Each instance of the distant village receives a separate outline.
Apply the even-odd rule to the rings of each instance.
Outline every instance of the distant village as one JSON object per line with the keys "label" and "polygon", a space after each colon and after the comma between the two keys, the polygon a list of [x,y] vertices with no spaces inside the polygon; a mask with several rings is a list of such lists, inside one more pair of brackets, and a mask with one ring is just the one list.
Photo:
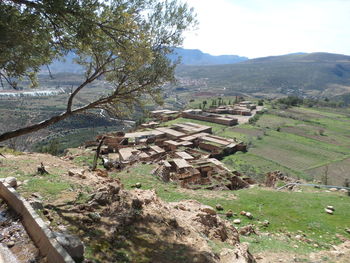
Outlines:
{"label": "distant village", "polygon": [[[103,164],[106,169],[121,169],[138,162],[148,163],[157,165],[152,173],[165,182],[173,181],[186,188],[197,189],[201,188],[210,189],[228,189],[232,190],[244,188],[254,183],[251,179],[229,169],[220,161],[223,157],[239,151],[247,151],[247,146],[236,138],[226,138],[213,135],[212,127],[191,122],[191,119],[231,126],[246,122],[255,115],[263,112],[263,106],[259,106],[249,101],[243,101],[234,105],[223,105],[206,109],[188,109],[181,112],[167,109],[150,111],[151,121],[142,124],[132,133],[117,132],[98,136],[95,141],[86,142],[85,146],[96,149],[103,160]],[[181,117],[189,120],[189,121],[168,125],[164,123]]]}

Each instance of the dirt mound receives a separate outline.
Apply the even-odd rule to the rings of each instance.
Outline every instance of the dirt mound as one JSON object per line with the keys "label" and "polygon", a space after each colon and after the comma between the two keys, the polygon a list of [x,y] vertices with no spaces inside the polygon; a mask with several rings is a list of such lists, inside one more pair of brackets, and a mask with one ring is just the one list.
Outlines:
{"label": "dirt mound", "polygon": [[[148,242],[154,242],[159,245],[155,246],[155,250],[150,255],[151,262],[179,262],[180,258],[185,262],[254,262],[253,258],[248,251],[247,246],[242,246],[239,242],[239,235],[236,229],[231,224],[217,216],[215,211],[212,207],[204,205],[194,200],[189,200],[173,203],[167,203],[158,198],[154,190],[139,190],[139,189],[132,191],[123,191],[120,199],[130,204],[118,207],[111,213],[114,214],[118,211],[118,215],[125,215],[130,214],[130,209],[138,212],[137,216],[124,225],[120,225],[121,229],[130,223],[142,233],[146,228],[148,234],[150,234]],[[213,252],[213,244],[219,245],[223,242],[233,247],[231,249],[227,249],[221,254]],[[177,248],[182,247],[184,253],[179,258]],[[127,211],[121,213],[120,209],[126,209]],[[162,249],[165,243],[165,250]]]}
{"label": "dirt mound", "polygon": [[7,169],[13,172],[34,173],[40,162],[44,162],[46,169],[51,173],[59,172],[61,180],[65,180],[74,185],[77,191],[72,192],[68,191],[64,192],[64,197],[45,202],[43,212],[44,221],[50,222],[52,230],[58,232],[66,232],[79,236],[86,248],[86,262],[145,262],[162,263],[189,262],[206,263],[255,262],[246,245],[240,243],[238,231],[227,221],[219,217],[213,208],[192,200],[173,203],[164,202],[156,195],[155,191],[135,189],[131,191],[125,190],[119,180],[111,177],[103,177],[85,168],[80,167],[70,160],[43,154],[34,153],[17,156],[7,156]]}
{"label": "dirt mound", "polygon": [[212,207],[206,206],[196,201],[190,200],[174,203],[167,203],[158,198],[155,191],[137,189],[130,191],[123,190],[117,181],[107,183],[91,195],[91,199],[87,204],[83,204],[67,209],[63,207],[56,207],[51,211],[57,211],[59,216],[72,223],[78,229],[77,233],[85,243],[88,242],[95,259],[104,262],[153,262],[158,263],[187,262],[210,263],[222,262],[226,263],[235,262],[255,262],[246,245],[239,243],[239,235],[236,229],[227,221],[220,218]]}

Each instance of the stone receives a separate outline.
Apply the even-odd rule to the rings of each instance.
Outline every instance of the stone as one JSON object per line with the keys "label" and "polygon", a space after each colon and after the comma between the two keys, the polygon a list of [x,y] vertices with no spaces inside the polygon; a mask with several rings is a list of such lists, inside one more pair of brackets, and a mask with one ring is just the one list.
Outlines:
{"label": "stone", "polygon": [[350,228],[348,228],[346,229],[345,230],[349,235],[350,233]]}
{"label": "stone", "polygon": [[326,208],[330,210],[335,211],[334,207],[332,206],[327,206]]}
{"label": "stone", "polygon": [[92,220],[97,222],[101,220],[101,217],[99,213],[93,212],[88,214],[89,218],[93,219]]}
{"label": "stone", "polygon": [[239,219],[234,219],[233,222],[235,224],[240,224],[241,222],[241,220]]}
{"label": "stone", "polygon": [[138,181],[135,185],[136,188],[140,189],[142,186],[143,185],[139,182]]}
{"label": "stone", "polygon": [[245,226],[239,229],[239,234],[241,235],[248,236],[252,234],[256,234],[255,230],[253,225],[249,225]]}
{"label": "stone", "polygon": [[340,189],[339,191],[343,193],[348,193],[348,190],[346,189]]}
{"label": "stone", "polygon": [[75,176],[82,177],[85,171],[83,170],[85,169],[71,169],[68,171],[68,175],[71,176]]}
{"label": "stone", "polygon": [[71,257],[77,262],[82,262],[84,259],[84,246],[80,239],[78,237],[65,233],[55,232],[56,239],[66,250]]}
{"label": "stone", "polygon": [[302,236],[300,235],[296,235],[295,238],[297,240],[301,240],[302,238]]}
{"label": "stone", "polygon": [[15,243],[14,241],[10,241],[6,243],[7,247],[11,248],[12,247],[16,244]]}
{"label": "stone", "polygon": [[338,191],[338,189],[336,188],[330,188],[329,191],[334,192]]}
{"label": "stone", "polygon": [[333,215],[334,211],[329,209],[325,208],[325,212],[328,214]]}
{"label": "stone", "polygon": [[96,169],[96,171],[95,171],[98,176],[103,177],[108,177],[108,172],[106,170]]}
{"label": "stone", "polygon": [[10,186],[11,187],[16,187],[17,185],[17,179],[14,177],[6,177],[4,181],[4,183]]}
{"label": "stone", "polygon": [[204,206],[204,205],[200,208],[200,212],[201,211],[208,214],[212,215],[216,215],[217,214],[215,210],[211,207],[209,206]]}
{"label": "stone", "polygon": [[36,210],[43,210],[44,208],[42,201],[36,198],[37,199],[33,199],[29,200],[29,204]]}
{"label": "stone", "polygon": [[262,223],[262,224],[264,227],[268,227],[270,223],[268,220],[264,220]]}
{"label": "stone", "polygon": [[220,211],[224,210],[224,209],[221,204],[216,204],[216,210]]}
{"label": "stone", "polygon": [[241,211],[240,214],[241,215],[245,216],[246,215],[246,211]]}
{"label": "stone", "polygon": [[250,219],[254,218],[253,217],[251,213],[250,212],[246,212],[245,216]]}
{"label": "stone", "polygon": [[98,192],[94,195],[93,200],[97,202],[100,205],[106,205],[110,203],[109,196],[108,197],[108,192],[106,191],[100,191],[102,192]]}
{"label": "stone", "polygon": [[143,203],[141,200],[137,199],[133,199],[132,202],[132,206],[133,208],[138,210],[142,209]]}
{"label": "stone", "polygon": [[232,217],[233,215],[233,214],[232,210],[228,210],[226,213],[226,217]]}

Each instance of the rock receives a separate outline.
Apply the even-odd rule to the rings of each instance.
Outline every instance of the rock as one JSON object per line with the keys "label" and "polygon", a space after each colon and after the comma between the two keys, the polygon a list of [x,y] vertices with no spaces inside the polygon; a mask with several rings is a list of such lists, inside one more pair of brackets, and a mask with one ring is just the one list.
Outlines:
{"label": "rock", "polygon": [[340,189],[339,191],[343,193],[348,193],[348,190],[346,189]]}
{"label": "rock", "polygon": [[242,243],[238,245],[236,245],[234,251],[233,249],[223,248],[220,253],[220,262],[223,263],[251,263],[256,262],[254,258],[250,253],[249,251],[248,244],[246,243]]}
{"label": "rock", "polygon": [[228,210],[226,213],[226,217],[232,217],[233,215],[233,214],[232,210]]}
{"label": "rock", "polygon": [[332,206],[328,206],[325,208],[333,211],[335,211],[334,207]]}
{"label": "rock", "polygon": [[71,169],[68,171],[68,175],[71,176],[75,176],[82,177],[85,171],[84,169]]}
{"label": "rock", "polygon": [[10,241],[6,243],[7,247],[11,248],[12,247],[16,244],[15,243],[14,241]]}
{"label": "rock", "polygon": [[29,204],[36,210],[43,210],[44,208],[42,201],[39,199],[31,199],[33,200],[29,200]]}
{"label": "rock", "polygon": [[224,210],[224,209],[221,204],[216,204],[216,210],[220,211]]}
{"label": "rock", "polygon": [[93,219],[92,220],[97,222],[101,220],[101,217],[99,213],[93,212],[94,213],[90,213],[88,214],[89,218]]}
{"label": "rock", "polygon": [[345,230],[349,235],[350,233],[350,228],[348,228],[346,229]]}
{"label": "rock", "polygon": [[80,239],[78,237],[65,233],[63,233],[55,232],[56,239],[66,250],[73,259],[78,262],[82,262],[84,259],[84,246]]}
{"label": "rock", "polygon": [[246,212],[245,216],[250,219],[254,218],[253,217],[251,213],[250,212]]}
{"label": "rock", "polygon": [[330,188],[329,191],[334,192],[338,191],[338,189],[336,188]]}
{"label": "rock", "polygon": [[216,212],[212,207],[203,205],[200,209],[200,211],[201,211],[208,214],[212,215],[216,215],[217,214]]}
{"label": "rock", "polygon": [[270,223],[268,220],[264,220],[262,223],[262,224],[264,227],[268,227]]}
{"label": "rock", "polygon": [[248,236],[252,234],[256,234],[255,229],[254,231],[254,226],[252,225],[249,225],[245,226],[239,229],[240,236],[241,235]]}
{"label": "rock", "polygon": [[109,196],[108,197],[108,192],[106,191],[100,191],[102,192],[98,192],[93,196],[93,200],[97,202],[100,205],[106,205],[110,203]]}
{"label": "rock", "polygon": [[142,186],[143,185],[139,182],[138,181],[135,185],[136,188],[140,189]]}
{"label": "rock", "polygon": [[241,211],[240,214],[241,215],[245,216],[246,215],[246,211]]}
{"label": "rock", "polygon": [[233,222],[235,224],[240,224],[241,222],[241,220],[239,219],[234,219]]}
{"label": "rock", "polygon": [[329,209],[325,208],[325,212],[328,214],[333,215],[334,211]]}
{"label": "rock", "polygon": [[16,187],[17,185],[17,179],[14,177],[6,177],[4,181],[4,183],[10,186],[11,187]]}
{"label": "rock", "polygon": [[108,177],[108,172],[106,170],[96,169],[95,171],[98,176],[103,177]]}
{"label": "rock", "polygon": [[301,240],[302,238],[302,236],[300,235],[296,235],[295,238],[297,240]]}
{"label": "rock", "polygon": [[132,202],[132,206],[133,208],[138,210],[142,209],[143,203],[141,200],[137,199],[133,199]]}

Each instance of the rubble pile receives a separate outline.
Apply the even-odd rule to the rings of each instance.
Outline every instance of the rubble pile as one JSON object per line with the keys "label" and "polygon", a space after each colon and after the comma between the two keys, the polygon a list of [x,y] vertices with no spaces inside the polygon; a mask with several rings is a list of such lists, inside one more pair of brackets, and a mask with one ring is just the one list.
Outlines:
{"label": "rubble pile", "polygon": [[173,181],[178,183],[183,187],[195,189],[200,188],[204,185],[206,189],[229,189],[233,190],[247,187],[255,182],[242,177],[239,173],[234,173],[227,168],[218,160],[224,156],[240,151],[246,151],[246,145],[234,139],[229,139],[212,135],[212,127],[189,122],[184,123],[177,123],[170,127],[157,127],[152,129],[148,128],[144,130],[128,133],[121,132],[98,136],[94,142],[87,142],[85,147],[97,147],[102,142],[100,153],[104,166],[107,170],[116,169],[121,169],[138,162],[158,164],[153,173],[165,182]]}

